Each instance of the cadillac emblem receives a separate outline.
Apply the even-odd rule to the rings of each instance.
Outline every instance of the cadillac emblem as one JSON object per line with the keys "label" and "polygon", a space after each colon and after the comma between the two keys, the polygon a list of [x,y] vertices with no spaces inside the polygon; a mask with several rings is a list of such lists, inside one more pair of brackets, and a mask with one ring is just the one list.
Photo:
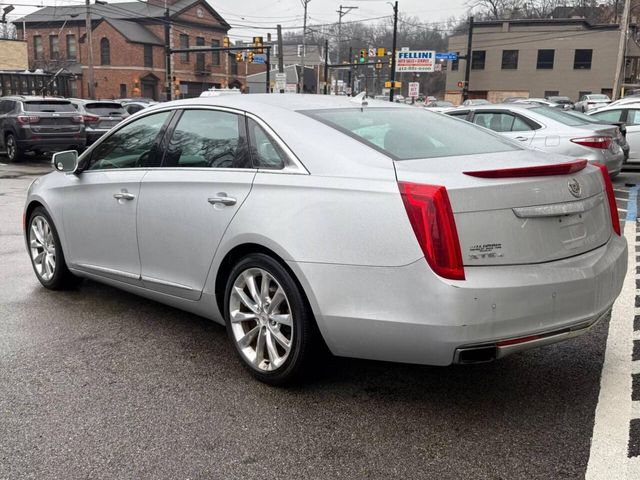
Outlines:
{"label": "cadillac emblem", "polygon": [[568,183],[568,187],[569,191],[574,197],[579,198],[580,198],[582,194],[581,189],[580,183],[574,178],[575,179],[571,179]]}

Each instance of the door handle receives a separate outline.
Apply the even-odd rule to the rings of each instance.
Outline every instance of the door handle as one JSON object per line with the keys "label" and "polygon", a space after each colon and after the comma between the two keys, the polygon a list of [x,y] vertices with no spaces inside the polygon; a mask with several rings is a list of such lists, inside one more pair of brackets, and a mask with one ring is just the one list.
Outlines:
{"label": "door handle", "polygon": [[527,137],[519,136],[514,138],[517,140],[522,141],[528,141],[529,139]]}
{"label": "door handle", "polygon": [[120,192],[122,193],[117,193],[113,195],[114,198],[118,200],[131,200],[135,199],[135,195],[130,193],[124,192]]}
{"label": "door handle", "polygon": [[237,203],[237,199],[233,197],[229,197],[225,195],[222,195],[218,194],[221,196],[212,197],[208,198],[208,202],[213,205],[217,204],[221,204],[227,206],[231,206],[236,204]]}

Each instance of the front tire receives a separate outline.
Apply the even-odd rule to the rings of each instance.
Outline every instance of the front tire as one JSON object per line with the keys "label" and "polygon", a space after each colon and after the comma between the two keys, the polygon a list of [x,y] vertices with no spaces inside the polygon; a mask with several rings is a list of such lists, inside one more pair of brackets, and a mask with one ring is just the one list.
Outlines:
{"label": "front tire", "polygon": [[32,266],[37,278],[44,287],[53,290],[62,290],[69,289],[77,285],[79,279],[68,270],[57,231],[54,224],[49,215],[43,207],[36,207],[29,217],[27,236],[28,247]]}
{"label": "front tire", "polygon": [[245,367],[260,381],[273,385],[281,385],[295,381],[305,369],[311,357],[314,333],[313,318],[307,306],[300,288],[289,272],[273,258],[263,254],[251,254],[240,260],[233,268],[228,278],[225,293],[224,312],[228,335],[237,353]]}

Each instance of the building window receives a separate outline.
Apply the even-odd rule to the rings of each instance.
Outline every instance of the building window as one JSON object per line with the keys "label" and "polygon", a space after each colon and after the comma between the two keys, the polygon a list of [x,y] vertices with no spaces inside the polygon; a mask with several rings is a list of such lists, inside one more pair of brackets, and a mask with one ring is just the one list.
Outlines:
{"label": "building window", "polygon": [[[203,72],[205,69],[205,54],[203,53],[197,53],[196,56],[196,71]],[[200,46],[201,47],[205,46],[205,39],[202,37],[196,37],[196,46]]]}
{"label": "building window", "polygon": [[110,44],[108,39],[106,38],[102,38],[100,42],[100,57],[101,65],[110,65]]}
{"label": "building window", "polygon": [[297,45],[297,55],[298,57],[302,57],[303,47],[305,48],[305,58],[306,56],[306,45]]}
{"label": "building window", "polygon": [[[189,36],[185,34],[180,34],[179,40],[180,44],[180,48],[189,48]],[[189,61],[189,54],[188,52],[184,52],[180,54],[180,59],[182,63],[188,63]]]}
{"label": "building window", "polygon": [[546,98],[554,96],[559,96],[559,91],[545,91],[544,93],[544,97]]}
{"label": "building window", "polygon": [[144,45],[144,64],[145,68],[153,68],[153,49],[152,45]]}
{"label": "building window", "polygon": [[472,51],[471,69],[476,70],[484,70],[485,66],[486,51],[482,50]]}
{"label": "building window", "polygon": [[126,98],[127,94],[127,85],[125,84],[120,84],[119,86],[120,98]]}
{"label": "building window", "polygon": [[279,55],[278,48],[278,44],[272,44],[271,47],[271,51],[270,55],[274,57],[276,57]]}
{"label": "building window", "polygon": [[77,60],[77,44],[75,35],[71,34],[66,36],[66,55],[68,60]]}
{"label": "building window", "polygon": [[592,49],[576,49],[574,59],[574,69],[587,69],[587,70],[591,69],[592,57]]}
{"label": "building window", "polygon": [[49,38],[50,60],[57,60],[59,57],[59,39],[57,35],[50,35]]}
{"label": "building window", "polygon": [[518,67],[518,62],[519,50],[503,50],[502,55],[502,70],[516,70]]}
{"label": "building window", "polygon": [[537,69],[553,69],[554,65],[555,50],[551,49],[542,49],[538,50],[537,63]]}
{"label": "building window", "polygon": [[[218,51],[213,51],[211,61],[212,61],[212,65],[217,66],[221,65],[220,64],[220,52]],[[215,39],[211,41],[211,46],[214,47],[220,47],[220,41]]]}
{"label": "building window", "polygon": [[[451,70],[454,71],[458,71],[459,69],[459,60],[456,59],[451,61]],[[456,53],[459,57],[460,53],[461,52],[457,52]]]}
{"label": "building window", "polygon": [[35,35],[37,36],[33,36],[34,58],[34,59],[39,60],[43,59],[43,52],[42,37],[39,35]]}

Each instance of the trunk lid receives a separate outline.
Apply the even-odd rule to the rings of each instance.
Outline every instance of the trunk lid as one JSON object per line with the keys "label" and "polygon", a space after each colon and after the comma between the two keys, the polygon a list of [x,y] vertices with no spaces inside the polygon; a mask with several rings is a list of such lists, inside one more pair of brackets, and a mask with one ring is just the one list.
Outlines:
{"label": "trunk lid", "polygon": [[127,111],[120,104],[113,102],[94,102],[85,104],[84,108],[89,115],[93,115],[98,117],[98,122],[91,122],[91,127],[102,129],[109,129],[116,125],[124,118],[128,116]]}
{"label": "trunk lid", "polygon": [[539,166],[567,162],[573,159],[531,151],[522,151],[395,162],[398,181],[446,186],[457,227],[464,266],[508,265],[542,263],[578,255],[602,246],[611,237],[612,229],[607,197],[599,169],[589,166],[578,172],[566,175],[495,179],[470,177],[462,172]]}
{"label": "trunk lid", "polygon": [[38,121],[32,124],[31,128],[34,133],[45,133],[49,134],[56,133],[77,133],[82,129],[81,124],[78,120],[79,115],[73,106],[69,101],[59,100],[38,100],[24,102],[24,109],[26,114],[38,117]]}

